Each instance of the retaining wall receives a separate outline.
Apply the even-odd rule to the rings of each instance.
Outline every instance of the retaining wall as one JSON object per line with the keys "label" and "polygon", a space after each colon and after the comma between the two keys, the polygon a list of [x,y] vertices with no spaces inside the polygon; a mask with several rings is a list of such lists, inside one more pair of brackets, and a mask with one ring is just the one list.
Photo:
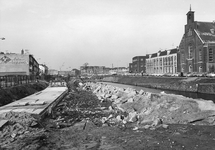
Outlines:
{"label": "retaining wall", "polygon": [[107,82],[111,82],[124,84],[141,86],[143,87],[154,88],[170,90],[182,91],[195,92],[202,93],[215,94],[215,79],[213,78],[209,78],[191,77],[187,78],[183,77],[162,77],[140,76],[115,76],[112,76],[108,77],[104,77],[102,80],[102,81]]}

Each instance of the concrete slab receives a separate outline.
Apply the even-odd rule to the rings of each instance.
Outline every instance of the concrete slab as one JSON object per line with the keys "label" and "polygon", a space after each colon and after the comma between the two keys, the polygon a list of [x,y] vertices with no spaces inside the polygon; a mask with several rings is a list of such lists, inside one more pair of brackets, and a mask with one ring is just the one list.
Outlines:
{"label": "concrete slab", "polygon": [[7,120],[0,120],[0,129],[9,121]]}
{"label": "concrete slab", "polygon": [[6,112],[12,111],[19,112],[26,112],[37,115],[43,115],[47,112],[49,107],[51,107],[51,108],[56,105],[63,96],[68,92],[68,88],[66,87],[49,87],[44,90],[31,95],[17,101],[11,103],[7,105],[0,107],[0,115]]}

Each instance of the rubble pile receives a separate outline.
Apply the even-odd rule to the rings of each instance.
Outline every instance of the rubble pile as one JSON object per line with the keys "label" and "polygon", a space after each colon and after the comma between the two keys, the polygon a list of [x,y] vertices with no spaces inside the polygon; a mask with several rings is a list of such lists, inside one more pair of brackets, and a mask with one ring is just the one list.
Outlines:
{"label": "rubble pile", "polygon": [[53,112],[51,118],[54,122],[48,127],[55,128],[62,128],[71,126],[78,122],[82,121],[83,120],[89,120],[93,121],[93,123],[99,126],[103,125],[102,124],[102,117],[109,115],[111,111],[108,110],[108,107],[112,104],[110,103],[100,103],[100,102],[96,96],[91,93],[92,92],[80,90],[80,91],[73,92],[75,91],[68,92],[70,93],[59,103],[57,107],[53,109]]}
{"label": "rubble pile", "polygon": [[[97,83],[87,82],[83,87],[83,89],[93,91],[101,102],[106,101],[111,101],[113,105],[109,107],[113,111],[119,111],[123,112],[128,115],[119,115],[114,119],[121,122],[125,125],[132,124],[136,128],[153,128],[157,126],[162,126],[165,128],[169,126],[166,124],[182,124],[205,125],[215,125],[215,104],[211,101],[198,100],[184,97],[183,96],[167,94],[163,93],[164,94],[157,94],[144,92],[143,90],[139,91],[134,90],[129,88],[125,89],[111,86],[106,84],[101,83]],[[112,117],[107,117],[106,121]]]}
{"label": "rubble pile", "polygon": [[24,112],[11,112],[13,111],[2,114],[0,117],[0,120],[5,119],[3,120],[8,120],[7,124],[1,127],[0,134],[0,147],[4,147],[8,145],[10,143],[16,140],[16,139],[23,138],[29,135],[35,134],[41,129],[37,128],[33,128],[38,125],[37,119],[34,118],[31,114]]}

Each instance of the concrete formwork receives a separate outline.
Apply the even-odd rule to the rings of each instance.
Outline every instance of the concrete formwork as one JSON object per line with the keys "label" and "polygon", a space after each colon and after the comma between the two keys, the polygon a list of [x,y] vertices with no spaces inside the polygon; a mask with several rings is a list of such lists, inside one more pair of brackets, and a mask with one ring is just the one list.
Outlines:
{"label": "concrete formwork", "polygon": [[[24,112],[32,114],[40,118],[43,118],[47,113],[51,113],[53,107],[55,107],[60,100],[67,94],[68,90],[68,88],[66,87],[49,87],[44,90],[31,95],[17,101],[11,103],[7,105],[0,107],[0,115],[11,111],[16,112]],[[1,123],[1,119],[0,121]]]}

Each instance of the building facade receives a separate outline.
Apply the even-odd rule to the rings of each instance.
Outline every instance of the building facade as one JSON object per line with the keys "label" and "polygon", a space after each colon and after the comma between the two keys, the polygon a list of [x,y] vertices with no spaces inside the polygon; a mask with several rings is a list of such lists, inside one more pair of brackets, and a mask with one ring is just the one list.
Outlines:
{"label": "building facade", "polygon": [[58,75],[58,70],[53,69],[49,69],[48,71],[48,75],[52,75],[53,76]]}
{"label": "building facade", "polygon": [[110,71],[106,69],[105,66],[81,66],[80,69],[81,75],[95,75],[102,74],[106,74]]}
{"label": "building facade", "polygon": [[215,22],[205,22],[195,21],[194,18],[194,11],[191,10],[191,7],[190,10],[186,15],[187,15],[187,24],[186,24],[184,29],[184,33],[179,46],[180,55],[180,59],[181,65],[180,64],[181,71],[186,73],[191,72],[215,72]]}
{"label": "building facade", "polygon": [[124,75],[128,73],[129,71],[128,67],[113,67],[115,68],[111,68],[110,67],[109,72],[108,74],[113,75],[115,74],[120,75]]}
{"label": "building facade", "polygon": [[48,67],[44,64],[39,64],[40,74],[41,75],[47,75],[48,73]]}
{"label": "building facade", "polygon": [[80,70],[76,69],[72,69],[71,71],[71,75],[74,76],[80,76]]}
{"label": "building facade", "polygon": [[172,49],[163,51],[159,51],[159,52],[148,55],[148,58],[146,58],[146,73],[151,74],[163,74],[170,73],[172,74],[180,72],[180,68],[178,67],[179,61],[179,52],[178,48],[174,48],[176,49]]}
{"label": "building facade", "polygon": [[23,50],[21,54],[11,53],[0,53],[0,74],[1,76],[10,75],[38,75],[39,73],[39,65],[38,63],[33,56],[34,55],[29,54],[25,54],[24,55]]}
{"label": "building facade", "polygon": [[129,63],[129,72],[132,73],[141,73],[141,72],[145,73],[146,71],[146,63],[145,65],[147,56],[136,56],[132,58],[132,63]]}

